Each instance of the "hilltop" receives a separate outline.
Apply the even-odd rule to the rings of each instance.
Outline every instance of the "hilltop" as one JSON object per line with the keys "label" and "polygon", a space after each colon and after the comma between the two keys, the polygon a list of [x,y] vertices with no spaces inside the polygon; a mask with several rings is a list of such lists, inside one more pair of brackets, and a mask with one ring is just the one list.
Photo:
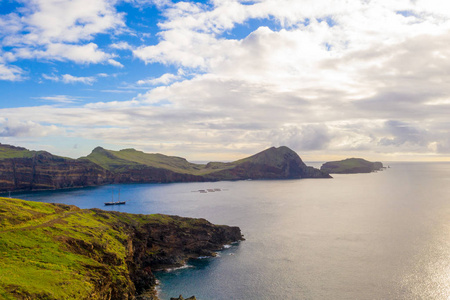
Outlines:
{"label": "hilltop", "polygon": [[115,183],[151,183],[192,182],[230,180],[263,179],[331,178],[327,173],[305,165],[297,153],[286,147],[270,148],[254,155],[234,162],[225,163],[219,162],[212,162],[205,164],[194,164],[180,157],[146,153],[133,149],[126,149],[118,151],[108,150],[101,147],[95,148],[88,156],[77,159],[72,159],[54,155],[45,151],[31,151],[23,148],[0,144],[0,191],[59,189],[92,186]]}
{"label": "hilltop", "polygon": [[152,271],[182,265],[190,258],[214,255],[215,251],[222,249],[223,245],[243,239],[239,228],[212,224],[206,220],[156,214],[152,215],[139,215],[115,212],[108,212],[98,209],[82,209],[69,205],[33,202],[6,198],[0,198],[0,295],[1,299],[109,299],[113,300],[132,299],[141,294],[141,299],[157,299],[154,290],[156,281]]}
{"label": "hilltop", "polygon": [[380,162],[372,162],[365,160],[361,158],[349,158],[344,160],[338,161],[327,162],[321,166],[320,170],[329,173],[338,173],[342,174],[359,173],[368,173],[376,171],[383,169],[383,164]]}

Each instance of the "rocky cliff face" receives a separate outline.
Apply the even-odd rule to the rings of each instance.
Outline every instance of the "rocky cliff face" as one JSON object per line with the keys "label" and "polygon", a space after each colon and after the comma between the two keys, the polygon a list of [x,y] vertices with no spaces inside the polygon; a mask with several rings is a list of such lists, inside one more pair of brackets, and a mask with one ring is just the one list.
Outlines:
{"label": "rocky cliff face", "polygon": [[110,172],[87,160],[76,160],[59,157],[46,152],[35,152],[31,157],[7,158],[0,160],[0,191],[29,190],[56,189],[79,187],[94,186],[114,182],[114,175]]}
{"label": "rocky cliff face", "polygon": [[157,299],[154,292],[155,282],[153,270],[181,265],[188,259],[206,255],[211,255],[226,244],[241,240],[242,236],[239,228],[212,224],[205,220],[163,215],[137,215],[115,212],[108,212],[97,209],[80,209],[74,206],[33,202],[4,198],[0,198],[0,253],[2,257],[0,264],[0,294],[8,299],[108,299],[112,300],[133,299]]}
{"label": "rocky cliff face", "polygon": [[31,151],[21,148],[0,144],[0,192],[23,190],[42,190],[83,187],[114,183],[150,183],[193,182],[227,180],[261,179],[331,178],[328,173],[306,166],[296,152],[286,147],[273,147],[247,158],[229,163],[209,163],[205,165],[193,164],[179,157],[171,157],[159,154],[148,154],[132,149],[117,151],[106,150],[97,146],[88,157],[73,159],[56,156],[44,151]]}

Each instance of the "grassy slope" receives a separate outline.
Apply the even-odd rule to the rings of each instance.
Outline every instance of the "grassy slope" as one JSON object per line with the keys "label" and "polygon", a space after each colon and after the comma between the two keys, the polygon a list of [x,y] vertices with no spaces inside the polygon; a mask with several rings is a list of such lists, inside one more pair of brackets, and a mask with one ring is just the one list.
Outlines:
{"label": "grassy slope", "polygon": [[0,147],[0,159],[15,158],[27,158],[32,157],[39,152],[34,151],[30,151],[22,148],[14,148],[4,147]]}
{"label": "grassy slope", "polygon": [[107,299],[113,287],[119,294],[113,295],[112,299],[123,299],[126,293],[134,296],[134,286],[131,281],[127,261],[130,257],[129,241],[131,228],[143,228],[143,226],[155,226],[151,228],[165,228],[170,225],[175,230],[188,230],[197,231],[210,223],[203,219],[184,218],[157,214],[146,215],[106,212],[100,210],[80,209],[74,206],[26,201],[0,197],[0,299]]}
{"label": "grassy slope", "polygon": [[120,171],[132,167],[147,166],[157,168],[167,169],[179,173],[197,175],[201,175],[220,170],[232,167],[230,164],[218,163],[211,163],[206,165],[190,163],[186,159],[173,156],[168,156],[161,154],[154,154],[146,153],[132,149],[126,149],[118,151],[107,150],[102,148],[97,148],[85,158],[111,171]]}
{"label": "grassy slope", "polygon": [[45,151],[31,151],[27,149],[24,148],[5,145],[0,144],[0,159],[19,158],[32,158],[39,155],[44,154],[57,158],[61,159],[72,160],[71,158],[63,157],[54,155],[49,153]]}
{"label": "grassy slope", "polygon": [[246,158],[241,159],[232,163],[232,164],[237,165],[242,163],[249,162],[257,164],[263,164],[275,166],[281,166],[285,160],[285,155],[293,152],[285,146],[282,146],[278,148],[272,147],[256,154]]}
{"label": "grassy slope", "polygon": [[[129,282],[126,276],[125,247],[119,242],[127,237],[119,231],[113,230],[103,222],[98,220],[94,217],[95,213],[89,210],[81,210],[71,206],[55,205],[4,198],[0,198],[0,251],[2,259],[0,263],[0,296],[6,299],[14,299],[22,297],[49,299],[81,299],[91,297],[95,299],[95,286],[104,274],[105,267],[101,262],[101,256],[105,253],[114,253],[120,263],[107,270],[109,276],[116,282]],[[89,255],[83,255],[81,249],[70,251],[78,241],[84,241],[88,244],[94,245],[93,250]]]}
{"label": "grassy slope", "polygon": [[7,299],[27,298],[32,299],[99,299],[105,296],[98,293],[98,286],[104,285],[104,280],[109,280],[112,284],[124,286],[129,285],[130,281],[128,274],[126,262],[126,245],[127,235],[117,224],[124,223],[138,225],[147,222],[168,223],[167,216],[151,215],[110,214],[107,218],[101,217],[93,210],[82,210],[73,206],[57,205],[4,198],[0,198],[0,267],[0,299]]}
{"label": "grassy slope", "polygon": [[282,147],[278,148],[272,147],[252,156],[228,163],[216,162],[211,162],[205,165],[201,164],[194,164],[189,162],[183,158],[158,154],[151,154],[133,149],[126,149],[118,151],[106,150],[102,148],[97,148],[89,155],[86,158],[99,165],[111,171],[124,170],[130,167],[137,167],[140,165],[166,169],[179,173],[198,175],[205,175],[224,170],[231,169],[241,164],[247,163],[266,164],[266,165],[279,166],[283,164],[286,154],[291,154],[293,151],[286,147]]}

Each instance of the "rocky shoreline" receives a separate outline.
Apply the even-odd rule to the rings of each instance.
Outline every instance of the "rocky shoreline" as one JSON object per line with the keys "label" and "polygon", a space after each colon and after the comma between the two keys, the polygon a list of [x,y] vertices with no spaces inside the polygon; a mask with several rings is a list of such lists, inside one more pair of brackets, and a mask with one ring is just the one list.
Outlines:
{"label": "rocky shoreline", "polygon": [[[0,265],[0,294],[15,299],[101,299],[119,300],[124,299],[156,300],[156,279],[153,273],[154,270],[180,266],[190,259],[206,256],[212,256],[225,245],[243,239],[240,228],[213,224],[205,220],[163,215],[138,215],[115,212],[109,212],[98,209],[82,209],[69,205],[41,203],[5,198],[0,198],[0,247],[2,258]],[[37,282],[34,274],[39,274],[40,278]]]}

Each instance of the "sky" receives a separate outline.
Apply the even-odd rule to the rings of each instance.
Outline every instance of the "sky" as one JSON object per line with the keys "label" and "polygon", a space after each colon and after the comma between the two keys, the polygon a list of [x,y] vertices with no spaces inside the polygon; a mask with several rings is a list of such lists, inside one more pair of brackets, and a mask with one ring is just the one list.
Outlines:
{"label": "sky", "polygon": [[350,157],[389,161],[401,160],[414,161],[450,160],[450,2],[442,0],[213,0],[206,1],[132,0],[0,0],[0,142],[75,158],[87,155],[97,146],[114,150],[133,148],[147,152],[181,156],[191,161],[227,161],[241,158],[272,146],[287,146],[294,150],[306,161],[321,161]]}

